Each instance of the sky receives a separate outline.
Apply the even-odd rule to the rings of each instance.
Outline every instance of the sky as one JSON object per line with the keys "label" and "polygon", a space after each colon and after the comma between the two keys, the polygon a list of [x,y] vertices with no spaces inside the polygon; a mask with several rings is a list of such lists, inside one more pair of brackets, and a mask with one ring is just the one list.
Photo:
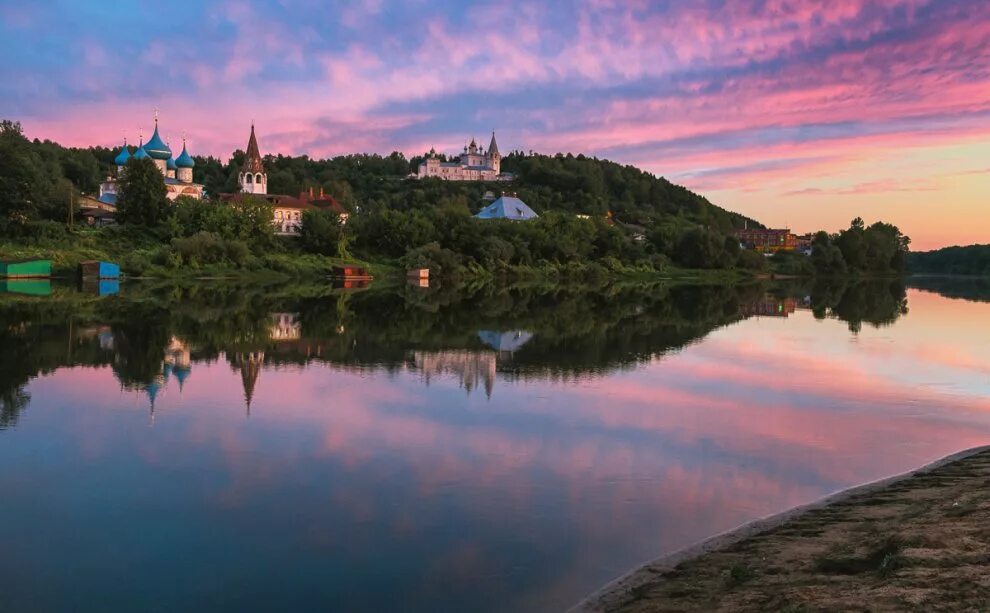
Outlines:
{"label": "sky", "polygon": [[263,152],[322,157],[355,152],[458,152],[472,136],[485,143],[495,129],[501,150],[583,153],[634,165],[687,186],[726,208],[796,231],[838,230],[855,217],[893,222],[912,238],[915,249],[990,241],[990,2],[983,0],[776,0],[465,2],[434,0],[343,2],[300,0],[128,2],[0,0],[0,117],[21,121],[27,135],[74,146],[111,145],[149,135],[157,107],[163,135],[176,145],[185,135],[192,153],[228,158],[234,149],[243,149],[253,120]]}

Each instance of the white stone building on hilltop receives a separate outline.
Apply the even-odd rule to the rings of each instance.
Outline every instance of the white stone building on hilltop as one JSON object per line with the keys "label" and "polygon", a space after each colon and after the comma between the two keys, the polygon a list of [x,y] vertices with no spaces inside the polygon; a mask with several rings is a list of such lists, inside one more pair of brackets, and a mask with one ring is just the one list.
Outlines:
{"label": "white stone building on hilltop", "polygon": [[508,173],[502,173],[500,168],[501,158],[496,141],[494,131],[487,152],[478,146],[474,138],[464,149],[457,162],[443,162],[437,156],[435,150],[431,149],[430,154],[419,166],[416,178],[437,178],[453,181],[503,181],[512,179],[512,175]]}
{"label": "white stone building on hilltop", "polygon": [[158,120],[156,112],[154,133],[147,143],[140,142],[136,151],[131,154],[125,141],[120,151],[114,160],[117,170],[116,177],[108,177],[100,186],[99,201],[116,207],[118,181],[123,174],[130,159],[151,158],[161,173],[166,187],[168,199],[174,200],[180,196],[189,196],[199,199],[203,198],[204,186],[193,182],[193,170],[195,162],[187,150],[185,139],[183,139],[183,149],[178,158],[174,158],[170,146],[159,136]]}

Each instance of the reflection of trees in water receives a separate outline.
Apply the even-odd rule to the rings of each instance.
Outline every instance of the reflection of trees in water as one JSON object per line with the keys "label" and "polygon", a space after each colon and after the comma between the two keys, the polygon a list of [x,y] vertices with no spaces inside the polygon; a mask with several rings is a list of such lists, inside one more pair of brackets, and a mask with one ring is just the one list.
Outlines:
{"label": "reflection of trees in water", "polygon": [[[499,360],[499,371],[511,377],[571,378],[629,368],[700,339],[715,329],[761,311],[751,306],[766,299],[766,285],[684,286],[656,284],[582,288],[570,286],[497,288],[490,286],[421,290],[417,288],[342,294],[323,286],[279,288],[167,288],[81,304],[69,299],[0,303],[0,403],[0,425],[13,423],[30,402],[24,387],[33,376],[67,365],[109,365],[124,387],[142,388],[160,383],[170,347],[179,338],[194,362],[214,361],[223,353],[234,366],[244,363],[304,363],[317,360],[340,365],[396,371],[410,366],[415,351],[453,351],[493,352],[477,331],[524,331],[533,336],[507,358]],[[834,317],[848,322],[851,330],[858,331],[863,323],[886,326],[907,311],[904,284],[893,279],[860,282],[828,281],[780,286],[773,291],[806,301],[817,317]],[[275,335],[273,313],[291,317],[300,334]],[[259,356],[254,362],[237,359],[237,355]]]}
{"label": "reflection of trees in water", "polygon": [[25,390],[23,386],[18,386],[5,389],[0,389],[0,430],[15,426],[18,420],[20,413],[27,407],[30,400],[30,396]]}
{"label": "reflection of trees in water", "polygon": [[926,291],[937,293],[945,297],[980,302],[990,302],[990,277],[962,277],[940,276],[918,276],[907,279],[909,287]]}
{"label": "reflection of trees in water", "polygon": [[123,386],[128,387],[142,386],[150,383],[161,374],[165,352],[170,339],[170,316],[168,310],[141,302],[124,302],[114,311],[111,325],[115,347],[115,353],[112,365],[113,371]]}
{"label": "reflection of trees in water", "polygon": [[816,318],[822,319],[828,317],[836,318],[848,323],[851,332],[859,332],[864,322],[876,327],[892,324],[901,316],[908,312],[905,286],[902,278],[894,279],[872,279],[851,282],[843,279],[818,280],[810,287],[811,307]]}

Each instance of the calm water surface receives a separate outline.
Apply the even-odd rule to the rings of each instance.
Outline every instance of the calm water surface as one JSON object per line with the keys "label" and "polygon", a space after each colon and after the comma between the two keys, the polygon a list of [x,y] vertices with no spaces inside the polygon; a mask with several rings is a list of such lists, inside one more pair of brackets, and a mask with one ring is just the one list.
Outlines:
{"label": "calm water surface", "polygon": [[809,287],[646,287],[591,291],[477,290],[332,291],[324,288],[129,287],[105,299],[56,288],[49,297],[0,296],[0,609],[8,610],[560,610],[636,564],[736,525],[990,440],[990,293],[962,284],[907,290],[897,282]]}

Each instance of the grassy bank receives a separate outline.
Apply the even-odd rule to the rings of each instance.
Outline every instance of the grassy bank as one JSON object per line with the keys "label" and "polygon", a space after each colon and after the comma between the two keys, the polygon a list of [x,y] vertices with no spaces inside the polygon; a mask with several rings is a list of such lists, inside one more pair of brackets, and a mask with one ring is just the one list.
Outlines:
{"label": "grassy bank", "polygon": [[[376,278],[402,279],[404,268],[400,260],[387,258],[331,257],[302,252],[291,238],[280,238],[276,248],[267,250],[261,255],[247,254],[241,261],[204,264],[178,260],[168,242],[157,232],[140,228],[115,226],[103,228],[82,228],[69,232],[63,230],[48,236],[0,241],[0,259],[47,259],[53,261],[53,275],[68,277],[74,275],[78,264],[86,259],[118,262],[126,275],[133,277],[172,279],[195,277],[215,277],[264,280],[292,278],[314,278],[326,275],[333,265],[356,264],[366,267]],[[731,283],[753,280],[754,272],[741,269],[691,269],[669,266],[659,270],[647,265],[624,265],[612,259],[604,262],[574,261],[565,263],[545,262],[530,266],[506,266],[493,271],[477,265],[461,267],[454,276],[456,282],[541,283],[598,283],[611,279],[650,282],[660,279],[704,283]]]}
{"label": "grassy bank", "polygon": [[585,610],[626,611],[983,610],[990,597],[990,581],[985,570],[990,554],[990,450],[984,448],[907,476],[860,488],[806,511],[793,512],[722,536],[688,554],[661,559],[620,580],[582,605]]}
{"label": "grassy bank", "polygon": [[249,255],[237,264],[231,262],[204,264],[175,262],[168,243],[155,232],[139,228],[118,227],[84,228],[33,239],[7,240],[0,242],[0,259],[24,259],[35,258],[52,260],[54,276],[71,276],[75,274],[77,265],[84,260],[100,260],[117,262],[127,276],[160,278],[217,277],[264,280],[281,278],[322,276],[327,274],[332,266],[343,264],[355,264],[367,267],[375,277],[398,275],[400,271],[395,262],[383,261],[366,261],[356,258],[347,259],[303,253],[294,247],[291,239],[281,239],[277,247],[260,256]]}

